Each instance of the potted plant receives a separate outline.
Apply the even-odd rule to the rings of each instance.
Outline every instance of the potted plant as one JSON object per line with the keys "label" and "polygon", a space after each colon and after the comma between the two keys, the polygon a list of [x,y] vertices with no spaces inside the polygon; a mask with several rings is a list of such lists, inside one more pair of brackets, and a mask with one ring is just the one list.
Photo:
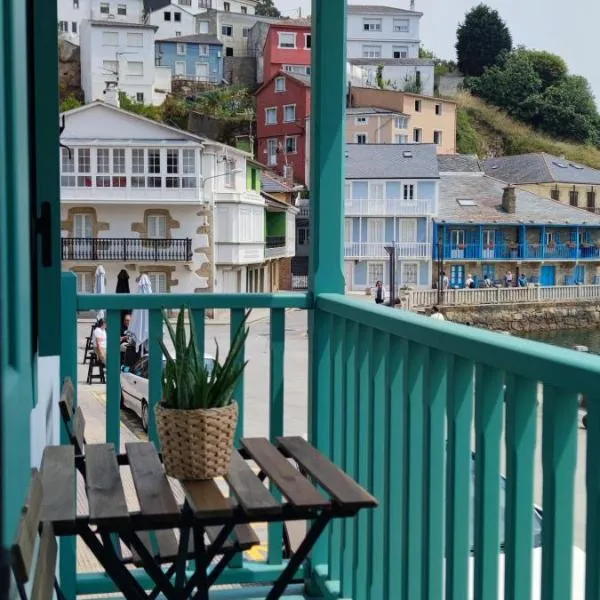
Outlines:
{"label": "potted plant", "polygon": [[458,245],[459,249],[464,250],[466,246],[464,243],[462,243]]}
{"label": "potted plant", "polygon": [[167,362],[162,374],[162,399],[155,409],[157,429],[166,473],[173,478],[193,480],[210,479],[226,474],[229,468],[238,418],[238,406],[233,396],[233,392],[242,375],[247,362],[241,362],[240,358],[248,333],[246,326],[247,314],[237,330],[225,361],[220,365],[218,343],[213,369],[208,370],[198,348],[194,323],[190,315],[190,340],[187,342],[184,324],[185,306],[179,312],[175,331],[168,318],[167,312],[163,310],[163,317],[175,350],[173,357],[161,339],[159,343]]}

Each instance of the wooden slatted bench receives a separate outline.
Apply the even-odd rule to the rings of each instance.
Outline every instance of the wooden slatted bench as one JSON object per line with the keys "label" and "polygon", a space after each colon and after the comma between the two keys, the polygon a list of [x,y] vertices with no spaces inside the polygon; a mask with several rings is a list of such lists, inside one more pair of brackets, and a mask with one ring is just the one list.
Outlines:
{"label": "wooden slatted bench", "polygon": [[12,548],[12,568],[18,594],[21,600],[52,600],[55,592],[59,600],[65,600],[55,578],[58,549],[51,522],[42,522],[40,517],[42,501],[43,489],[40,473],[33,468],[26,505],[23,507],[16,540]]}
{"label": "wooden slatted bench", "polygon": [[[86,452],[85,427],[85,418],[80,407],[74,408],[74,389],[70,378],[65,378],[59,404],[62,419],[68,434],[69,439],[75,450],[77,468],[86,480],[86,466],[89,461],[83,460]],[[132,443],[126,445],[127,453],[115,455],[119,466],[129,465],[133,476],[134,486],[141,485],[148,481],[145,469],[152,469],[155,479],[162,481],[158,475],[164,473],[159,454],[153,451],[148,451],[148,445]],[[147,550],[161,563],[172,563],[178,555],[179,542],[174,529],[164,529],[153,532],[143,531],[139,535]],[[260,540],[251,525],[242,524],[237,526],[222,546],[222,552],[228,556],[248,550],[254,546],[260,544]],[[137,566],[142,566],[142,561],[138,552],[130,547],[131,555],[123,557],[124,564],[132,562]],[[208,539],[212,544],[217,539],[221,529],[220,527],[211,527],[206,530]],[[194,550],[193,541],[189,542],[189,554],[193,556]],[[153,490],[142,490],[140,497],[147,497],[146,491],[150,492]],[[132,464],[130,460],[132,453],[136,459]],[[153,514],[154,507],[149,507],[149,514]]]}

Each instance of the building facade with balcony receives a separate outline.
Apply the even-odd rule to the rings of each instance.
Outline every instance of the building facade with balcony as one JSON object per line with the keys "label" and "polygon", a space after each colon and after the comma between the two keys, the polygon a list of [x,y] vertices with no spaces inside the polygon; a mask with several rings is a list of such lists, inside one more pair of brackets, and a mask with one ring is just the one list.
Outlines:
{"label": "building facade with balcony", "polygon": [[[245,290],[245,268],[264,262],[264,203],[258,191],[247,189],[247,153],[144,118],[108,104],[97,102],[64,113],[65,125],[61,140],[61,223],[63,267],[76,273],[79,292],[93,292],[93,276],[97,265],[102,264],[107,272],[107,290],[115,289],[119,270],[126,269],[132,278],[142,273],[149,274],[155,292],[193,293],[214,291],[223,287],[222,269],[230,268],[243,273],[238,291]],[[247,239],[241,234],[247,230],[256,231],[256,239]],[[231,230],[220,226],[220,222],[230,222]],[[251,253],[247,249],[247,242],[253,242]]]}
{"label": "building facade with balcony", "polygon": [[289,21],[285,20],[280,23],[270,25],[264,45],[263,54],[263,81],[267,81],[281,71],[297,75],[310,76],[311,56],[311,26],[308,20]]}
{"label": "building facade with balcony", "polygon": [[222,44],[215,35],[203,34],[196,34],[157,40],[155,44],[156,56],[156,64],[165,67],[169,67],[173,79],[206,83],[218,84],[222,82],[223,76],[223,49]]}
{"label": "building facade with balcony", "polygon": [[464,287],[467,276],[471,275],[477,286],[482,285],[486,274],[495,285],[504,285],[505,274],[510,271],[515,285],[520,274],[525,275],[528,284],[546,286],[588,284],[600,283],[600,216],[581,209],[557,203],[487,176],[480,170],[475,157],[468,166],[464,157],[455,157],[462,165],[451,171],[448,162],[452,157],[446,157],[446,164],[440,166],[440,188],[438,213],[434,220],[433,250],[435,266],[434,283],[444,271],[452,288]]}
{"label": "building facade with balcony", "polygon": [[432,218],[436,215],[439,179],[436,151],[434,145],[347,144],[344,225],[344,272],[347,290],[362,291],[373,286],[377,280],[389,283],[389,260],[386,248],[393,245],[396,251],[395,279],[398,287],[430,287],[432,272]]}
{"label": "building facade with balcony", "polygon": [[299,181],[305,183],[306,154],[307,150],[306,119],[310,112],[310,100],[311,96],[310,77],[292,74],[281,71],[263,83],[256,93],[257,127],[257,143],[259,160],[264,163],[286,179]]}
{"label": "building facade with balcony", "polygon": [[559,157],[544,153],[531,153],[529,154],[492,158],[483,162],[483,169],[486,174],[522,189],[527,190],[537,195],[568,205],[586,209],[592,212],[600,212],[600,200],[597,195],[600,188],[600,171],[591,167],[570,161],[564,157]]}

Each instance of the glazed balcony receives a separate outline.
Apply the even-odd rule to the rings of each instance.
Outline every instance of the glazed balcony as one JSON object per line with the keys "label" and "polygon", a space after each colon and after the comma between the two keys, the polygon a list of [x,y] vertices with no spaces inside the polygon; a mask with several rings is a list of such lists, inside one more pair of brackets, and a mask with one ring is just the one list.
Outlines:
{"label": "glazed balcony", "polygon": [[536,261],[559,261],[600,260],[600,247],[590,244],[579,244],[572,243],[550,244],[528,243],[514,243],[484,245],[477,243],[455,244],[444,244],[441,250],[438,246],[434,246],[434,259],[438,259],[441,253],[444,260],[503,261],[521,260]]}
{"label": "glazed balcony", "polygon": [[379,199],[369,198],[345,198],[345,216],[399,216],[403,217],[412,216],[426,216],[435,214],[435,201],[432,199],[423,199],[407,200],[400,198],[383,198]]}
{"label": "glazed balcony", "polygon": [[61,257],[63,261],[97,262],[114,261],[187,262],[192,261],[192,242],[190,238],[172,238],[166,239],[144,238],[79,238],[69,237],[61,239]]}
{"label": "glazed balcony", "polygon": [[391,242],[387,243],[365,242],[345,242],[344,247],[344,257],[347,259],[387,259],[389,256],[385,248],[395,244],[397,259],[407,259],[430,260],[432,251],[432,244],[427,242],[402,242],[394,244]]}

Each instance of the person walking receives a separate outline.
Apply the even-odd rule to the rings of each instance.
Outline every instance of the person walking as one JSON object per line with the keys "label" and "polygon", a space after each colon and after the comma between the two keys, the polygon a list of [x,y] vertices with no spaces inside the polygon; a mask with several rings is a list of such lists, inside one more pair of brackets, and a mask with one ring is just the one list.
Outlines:
{"label": "person walking", "polygon": [[444,315],[440,312],[438,307],[437,306],[433,306],[431,313],[431,317],[432,319],[441,320],[445,320],[445,319]]}

